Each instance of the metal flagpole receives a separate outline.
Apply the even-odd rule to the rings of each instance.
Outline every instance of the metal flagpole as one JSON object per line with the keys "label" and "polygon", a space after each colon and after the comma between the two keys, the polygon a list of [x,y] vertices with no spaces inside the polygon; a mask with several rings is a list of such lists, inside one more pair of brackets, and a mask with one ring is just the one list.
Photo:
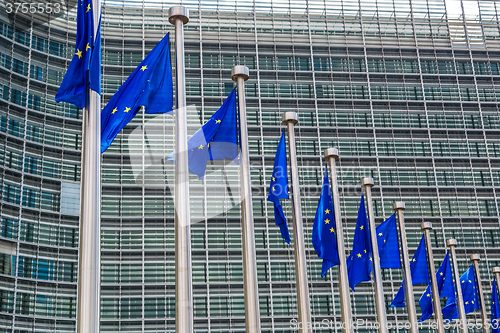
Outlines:
{"label": "metal flagpole", "polygon": [[393,209],[397,214],[397,218],[401,242],[401,246],[404,268],[405,287],[406,293],[406,306],[408,314],[408,318],[410,323],[410,333],[418,333],[416,310],[413,290],[413,286],[410,267],[408,246],[404,222],[404,217],[403,212],[405,209],[405,202],[393,202]]}
{"label": "metal flagpole", "polygon": [[[89,89],[89,106],[83,109],[83,134],[82,169],[80,214],[81,218],[80,231],[78,282],[77,333],[92,333],[99,332],[100,312],[100,202],[101,198],[100,155],[101,113],[100,95],[94,91]],[[92,0],[94,29],[93,35],[96,36],[99,25],[101,8],[100,0]],[[100,44],[100,40],[95,42]]]}
{"label": "metal flagpole", "polygon": [[387,320],[383,290],[380,261],[379,253],[378,249],[376,229],[373,209],[371,189],[374,185],[374,180],[370,177],[361,178],[361,183],[364,188],[368,210],[368,215],[370,232],[372,251],[372,258],[375,286],[376,302],[378,326],[378,333],[388,332]]}
{"label": "metal flagpole", "polygon": [[295,236],[294,237],[294,245],[295,249],[294,253],[297,297],[298,312],[299,332],[303,333],[308,332],[312,332],[311,327],[311,318],[309,292],[307,274],[307,268],[305,258],[305,250],[303,232],[303,224],[300,200],[300,189],[298,179],[298,172],[296,152],[294,127],[298,122],[298,116],[296,112],[285,112],[282,116],[282,123],[288,127],[289,158],[291,173],[291,178],[292,184],[291,188],[292,196],[292,204],[294,227]]}
{"label": "metal flagpole", "polygon": [[335,166],[335,160],[339,158],[339,152],[337,148],[329,148],[324,151],[325,159],[329,162],[331,179],[332,179],[332,194],[334,210],[337,244],[339,260],[339,285],[341,305],[341,316],[343,327],[343,333],[351,333],[353,332],[351,304],[349,294],[349,286],[345,250],[344,240],[341,216],[337,176]]}
{"label": "metal flagpole", "polygon": [[474,265],[474,269],[478,293],[481,309],[482,323],[483,333],[488,333],[490,332],[489,327],[488,318],[486,310],[486,305],[484,299],[484,295],[482,287],[482,281],[480,275],[479,267],[480,255],[478,254],[471,254],[470,259]]}
{"label": "metal flagpole", "polygon": [[461,285],[460,276],[458,271],[458,267],[455,248],[457,244],[456,239],[449,239],[445,242],[450,249],[450,257],[454,273],[454,277],[457,296],[457,303],[459,313],[459,317],[460,323],[459,328],[461,332],[466,333],[468,332],[466,320],[466,316]]}
{"label": "metal flagpole", "polygon": [[256,261],[256,253],[254,231],[254,222],[252,204],[249,151],[244,83],[249,77],[249,69],[245,66],[239,65],[233,67],[231,71],[231,77],[237,84],[239,119],[241,146],[240,171],[241,187],[240,193],[241,201],[242,246],[243,268],[244,293],[245,299],[245,309],[246,333],[261,333],[258,287]]}
{"label": "metal flagpole", "polygon": [[433,298],[434,314],[437,325],[437,333],[444,333],[443,317],[442,316],[441,307],[435,269],[434,264],[433,254],[431,244],[430,234],[430,230],[432,230],[432,224],[429,222],[425,222],[421,224],[421,228],[424,232],[429,271]]}
{"label": "metal flagpole", "polygon": [[187,120],[185,81],[184,36],[183,26],[189,21],[189,13],[187,8],[183,6],[174,6],[169,9],[169,22],[175,26],[176,72],[176,100],[177,104],[175,130],[176,143],[175,170],[175,196],[174,200],[175,216],[175,271],[176,293],[176,333],[193,333],[193,306],[192,283],[191,250],[190,226],[189,174],[188,165]]}

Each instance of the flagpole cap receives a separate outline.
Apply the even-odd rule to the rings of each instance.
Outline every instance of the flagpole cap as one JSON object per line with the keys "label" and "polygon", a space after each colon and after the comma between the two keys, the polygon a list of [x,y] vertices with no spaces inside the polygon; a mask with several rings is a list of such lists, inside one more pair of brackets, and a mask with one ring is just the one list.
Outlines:
{"label": "flagpole cap", "polygon": [[339,158],[339,150],[336,148],[328,148],[324,150],[324,154],[326,159],[332,158],[337,159]]}
{"label": "flagpole cap", "polygon": [[361,178],[361,184],[362,186],[366,186],[373,187],[374,185],[374,179],[370,177],[363,177],[365,178]]}
{"label": "flagpole cap", "polygon": [[455,239],[448,239],[447,238],[446,243],[448,247],[457,246],[457,240]]}
{"label": "flagpole cap", "polygon": [[245,81],[249,79],[249,71],[248,67],[242,65],[238,65],[231,68],[231,78],[233,81],[237,81],[238,76],[242,76],[244,80]]}
{"label": "flagpole cap", "polygon": [[421,225],[421,230],[432,230],[432,223],[430,222],[423,222]]}
{"label": "flagpole cap", "polygon": [[292,122],[295,126],[298,122],[298,114],[295,112],[286,112],[282,114],[282,122],[285,126],[286,125],[290,122]]}
{"label": "flagpole cap", "polygon": [[494,267],[493,266],[492,271],[494,274],[499,273],[500,273],[500,267]]}
{"label": "flagpole cap", "polygon": [[480,261],[480,255],[478,254],[471,254],[470,256],[470,260],[474,262],[475,261]]}
{"label": "flagpole cap", "polygon": [[405,210],[405,203],[401,201],[397,201],[399,202],[394,202],[393,205],[393,209],[394,211],[401,210]]}
{"label": "flagpole cap", "polygon": [[169,22],[174,25],[177,19],[181,19],[184,25],[185,24],[189,22],[189,9],[184,6],[176,5],[178,6],[173,6],[169,8],[168,14],[169,18]]}

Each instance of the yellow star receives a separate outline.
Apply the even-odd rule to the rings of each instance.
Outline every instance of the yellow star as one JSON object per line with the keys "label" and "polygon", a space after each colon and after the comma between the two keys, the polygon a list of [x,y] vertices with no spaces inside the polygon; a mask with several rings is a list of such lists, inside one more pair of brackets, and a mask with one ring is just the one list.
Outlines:
{"label": "yellow star", "polygon": [[87,52],[90,48],[91,50],[91,48],[89,44],[90,43],[87,43],[86,50]]}
{"label": "yellow star", "polygon": [[78,55],[79,60],[82,56],[82,50],[81,52],[78,48],[77,51],[75,54]]}
{"label": "yellow star", "polygon": [[443,274],[444,273],[440,272],[440,275],[443,276]]}
{"label": "yellow star", "polygon": [[366,248],[364,251],[365,255],[367,252]]}
{"label": "yellow star", "polygon": [[114,108],[112,112],[112,114],[113,114],[118,111],[117,108]]}
{"label": "yellow star", "polygon": [[360,230],[363,230],[364,228],[364,226],[360,226]]}
{"label": "yellow star", "polygon": [[413,262],[416,262],[416,260],[417,259],[413,258]]}
{"label": "yellow star", "polygon": [[357,255],[359,259],[360,258],[363,256],[360,254]]}
{"label": "yellow star", "polygon": [[275,191],[275,187],[273,185],[272,191],[273,189],[273,193]]}
{"label": "yellow star", "polygon": [[426,296],[429,297],[430,297],[430,296],[429,292]]}
{"label": "yellow star", "polygon": [[334,232],[334,228],[332,227],[330,230],[331,234],[332,233]]}
{"label": "yellow star", "polygon": [[462,283],[465,283],[465,280],[463,280]]}
{"label": "yellow star", "polygon": [[200,150],[204,148],[204,145],[201,145],[197,148]]}
{"label": "yellow star", "polygon": [[472,283],[471,280],[468,280],[469,283]]}
{"label": "yellow star", "polygon": [[324,224],[329,224],[330,222],[329,218],[328,220],[327,218],[324,222],[326,223]]}
{"label": "yellow star", "polygon": [[329,208],[328,210],[327,208],[325,211],[325,214],[329,214],[330,212]]}
{"label": "yellow star", "polygon": [[91,8],[91,5],[89,4],[88,4],[86,13],[87,11],[88,13]]}
{"label": "yellow star", "polygon": [[216,124],[222,123],[221,122],[221,120],[216,120]]}
{"label": "yellow star", "polygon": [[472,304],[474,304],[474,301],[471,301]]}
{"label": "yellow star", "polygon": [[132,108],[126,107],[124,111],[126,113],[128,113],[131,109]]}
{"label": "yellow star", "polygon": [[383,236],[383,234],[381,233],[377,234],[380,236]]}
{"label": "yellow star", "polygon": [[370,257],[370,261],[373,261],[372,257],[371,259]]}
{"label": "yellow star", "polygon": [[276,181],[276,178],[274,177],[271,178],[273,179],[271,180]]}
{"label": "yellow star", "polygon": [[384,239],[384,243],[386,243],[386,239]]}
{"label": "yellow star", "polygon": [[468,301],[467,302],[466,300],[465,305],[468,305]]}
{"label": "yellow star", "polygon": [[148,69],[146,64],[145,66],[143,66],[141,67],[141,71],[143,71],[143,72]]}

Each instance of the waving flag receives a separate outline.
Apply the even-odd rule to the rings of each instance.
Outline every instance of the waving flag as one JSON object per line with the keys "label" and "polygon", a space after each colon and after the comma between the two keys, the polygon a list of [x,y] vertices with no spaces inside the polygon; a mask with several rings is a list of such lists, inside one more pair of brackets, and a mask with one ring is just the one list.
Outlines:
{"label": "waving flag", "polygon": [[401,268],[401,263],[399,249],[398,237],[396,223],[395,214],[394,214],[375,228],[376,230],[380,261],[381,268],[387,269],[388,268]]}
{"label": "waving flag", "polygon": [[496,279],[494,278],[492,286],[491,307],[491,317],[492,333],[500,333],[500,305],[496,285]]}
{"label": "waving flag", "polygon": [[100,22],[96,38],[93,37],[94,31],[94,15],[96,15],[92,7],[92,0],[82,0],[78,2],[77,11],[77,28],[75,52],[55,98],[56,102],[68,102],[80,108],[85,108],[87,101],[87,94],[89,86],[93,90],[100,94],[101,53],[100,30]]}
{"label": "waving flag", "polygon": [[326,167],[321,195],[318,206],[313,225],[312,240],[313,245],[317,253],[319,258],[323,259],[322,270],[322,278],[326,274],[329,269],[334,266],[339,264],[339,260],[335,227],[335,218],[333,208],[332,198],[327,169]]}

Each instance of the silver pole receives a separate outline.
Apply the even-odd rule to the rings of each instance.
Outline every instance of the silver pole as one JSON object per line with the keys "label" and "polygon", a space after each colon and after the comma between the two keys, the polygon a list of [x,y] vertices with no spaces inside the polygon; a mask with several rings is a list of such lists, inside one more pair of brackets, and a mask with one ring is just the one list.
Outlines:
{"label": "silver pole", "polygon": [[187,8],[183,6],[174,6],[169,9],[169,22],[175,26],[176,88],[176,100],[177,104],[176,117],[176,129],[175,184],[174,202],[175,212],[175,270],[176,292],[176,333],[193,333],[193,303],[192,280],[190,224],[189,178],[188,161],[187,120],[185,82],[184,39],[183,27],[189,20],[189,13]]}
{"label": "silver pole", "polygon": [[339,158],[339,152],[337,148],[329,148],[324,151],[325,159],[329,162],[331,179],[332,179],[332,194],[334,210],[336,233],[338,251],[339,261],[339,283],[341,310],[341,318],[343,326],[343,333],[353,333],[353,325],[351,325],[352,317],[351,302],[350,304],[348,277],[345,250],[342,222],[341,216],[339,195],[336,170],[335,165],[335,160]]}
{"label": "silver pole", "polygon": [[301,325],[298,331],[302,333],[308,332],[312,332],[310,305],[307,274],[307,265],[305,259],[305,249],[303,231],[303,224],[300,200],[300,190],[298,178],[298,172],[296,150],[295,142],[294,125],[298,123],[298,116],[296,112],[285,112],[282,116],[283,125],[287,125],[288,132],[289,154],[289,160],[290,164],[292,185],[291,189],[292,195],[292,204],[295,236],[294,237],[294,245],[295,249],[294,253],[297,297],[298,313],[298,321]]}
{"label": "silver pole", "polygon": [[495,276],[496,281],[497,295],[500,293],[500,267],[493,267],[492,270],[492,272]]}
{"label": "silver pole", "polygon": [[371,187],[375,186],[373,178],[366,177],[361,179],[361,183],[364,188],[368,210],[368,214],[372,251],[372,258],[375,286],[376,306],[377,310],[378,328],[378,333],[388,332],[387,319],[386,315],[385,302],[383,292],[383,288],[379,253],[377,241],[377,237],[375,223],[372,200]]}
{"label": "silver pole", "polygon": [[431,284],[433,299],[434,310],[434,314],[437,325],[437,333],[444,333],[443,317],[442,316],[440,300],[437,282],[432,249],[431,245],[430,230],[432,230],[432,224],[429,222],[423,222],[420,228],[424,231],[426,248]]}
{"label": "silver pole", "polygon": [[258,286],[256,262],[256,252],[254,232],[254,222],[252,204],[249,151],[244,83],[249,77],[249,69],[245,66],[238,65],[233,67],[231,71],[231,79],[237,83],[239,118],[241,145],[240,173],[241,185],[240,198],[241,196],[241,216],[242,238],[243,275],[244,285],[245,307],[246,333],[261,333]]}
{"label": "silver pole", "polygon": [[455,248],[457,244],[456,239],[449,239],[445,241],[447,245],[450,249],[450,257],[454,273],[454,277],[456,289],[457,297],[457,303],[459,313],[459,317],[460,323],[459,328],[461,332],[466,333],[468,332],[466,320],[466,317],[464,304],[462,290],[461,286],[460,275],[458,271],[458,267]]}
{"label": "silver pole", "polygon": [[404,274],[405,278],[406,300],[406,306],[408,314],[408,318],[410,323],[410,333],[418,333],[418,328],[415,303],[413,290],[413,286],[408,253],[409,253],[408,249],[407,240],[404,222],[404,216],[403,212],[405,209],[405,202],[393,202],[393,209],[397,214],[397,218],[401,242],[401,249],[403,254]]}
{"label": "silver pole", "polygon": [[[101,198],[100,153],[101,113],[100,95],[94,91],[89,89],[89,106],[83,109],[83,130],[82,175],[80,195],[80,214],[81,218],[80,227],[78,282],[77,333],[92,333],[99,332],[100,314],[100,202]],[[100,18],[101,7],[100,0],[92,0],[93,9],[94,35],[96,37]]]}
{"label": "silver pole", "polygon": [[479,294],[479,298],[481,309],[482,323],[483,333],[490,333],[489,327],[488,318],[486,310],[486,305],[484,299],[484,295],[482,287],[482,282],[479,269],[480,254],[471,254],[470,259],[474,265],[474,269],[476,281],[476,286]]}

